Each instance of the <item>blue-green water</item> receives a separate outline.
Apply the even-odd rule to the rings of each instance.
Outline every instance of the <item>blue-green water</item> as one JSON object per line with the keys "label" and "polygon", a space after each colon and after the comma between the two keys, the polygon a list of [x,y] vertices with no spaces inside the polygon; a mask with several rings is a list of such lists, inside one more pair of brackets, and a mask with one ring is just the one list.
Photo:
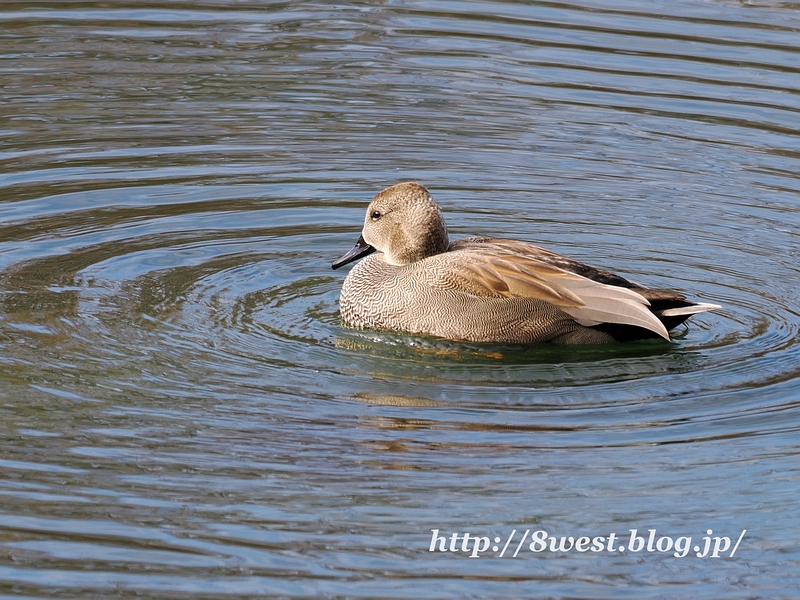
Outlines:
{"label": "blue-green water", "polygon": [[[800,585],[798,494],[800,490],[800,311],[800,10],[780,2],[364,2],[339,5],[221,0],[198,2],[6,2],[0,5],[0,595],[37,597],[674,598],[795,598]],[[522,238],[654,287],[671,287],[725,309],[693,317],[672,343],[647,342],[604,348],[498,348],[344,329],[335,304],[344,274],[329,267],[357,238],[368,199],[386,186],[406,179],[423,182],[442,206],[452,238],[478,234]],[[601,550],[530,551],[535,532],[604,539]],[[661,538],[693,537],[685,557],[654,547]],[[461,549],[465,533],[488,541],[480,559]],[[730,538],[731,547],[714,559],[702,538]],[[448,538],[443,551],[430,551],[433,529]]]}

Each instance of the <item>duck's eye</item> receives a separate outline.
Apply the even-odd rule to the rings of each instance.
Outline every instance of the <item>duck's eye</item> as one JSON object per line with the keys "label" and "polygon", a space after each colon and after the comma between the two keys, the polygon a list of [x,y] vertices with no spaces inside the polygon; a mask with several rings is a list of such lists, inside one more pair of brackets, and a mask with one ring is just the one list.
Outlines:
{"label": "duck's eye", "polygon": [[377,220],[382,216],[380,211],[376,211],[373,211],[371,215],[372,220]]}

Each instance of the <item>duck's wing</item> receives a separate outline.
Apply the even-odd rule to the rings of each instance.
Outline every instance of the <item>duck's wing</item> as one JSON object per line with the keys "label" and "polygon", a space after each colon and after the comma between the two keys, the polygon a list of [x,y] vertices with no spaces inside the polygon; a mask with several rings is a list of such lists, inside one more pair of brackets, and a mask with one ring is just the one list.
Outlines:
{"label": "duck's wing", "polygon": [[523,254],[512,252],[506,246],[473,242],[459,246],[452,246],[449,252],[436,256],[447,257],[446,276],[441,278],[441,284],[448,287],[455,286],[480,296],[534,298],[550,302],[574,318],[577,323],[586,326],[593,326],[605,323],[613,323],[636,326],[650,330],[669,341],[669,335],[665,327],[649,309],[649,302],[644,296],[623,286],[605,284],[553,265],[537,258],[531,253]]}
{"label": "duck's wing", "polygon": [[640,285],[612,272],[585,264],[547,249],[523,241],[501,238],[479,237],[470,237],[453,242],[450,249],[484,248],[488,246],[514,254],[536,259],[553,266],[582,276],[600,283],[628,288],[640,288],[647,289]]}

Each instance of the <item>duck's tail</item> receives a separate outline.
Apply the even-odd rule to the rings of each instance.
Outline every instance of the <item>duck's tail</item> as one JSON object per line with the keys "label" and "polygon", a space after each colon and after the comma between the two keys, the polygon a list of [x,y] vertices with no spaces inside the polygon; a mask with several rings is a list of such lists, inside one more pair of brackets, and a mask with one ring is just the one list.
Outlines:
{"label": "duck's tail", "polygon": [[643,288],[634,290],[644,296],[650,303],[650,309],[659,320],[663,323],[668,331],[679,325],[694,314],[720,309],[720,305],[708,303],[697,303],[687,299],[684,295],[671,290],[656,290]]}
{"label": "duck's tail", "polygon": [[682,307],[665,309],[663,310],[654,310],[653,312],[659,317],[663,317],[690,316],[698,313],[710,311],[722,308],[721,305],[706,303],[697,303]]}
{"label": "duck's tail", "polygon": [[[662,323],[668,331],[673,329],[695,314],[720,309],[720,305],[709,303],[694,303],[681,294],[670,290],[661,290],[636,287],[630,288],[643,296],[650,302],[649,309]],[[612,335],[619,341],[629,341],[657,337],[652,332],[639,327],[604,324],[596,327]]]}

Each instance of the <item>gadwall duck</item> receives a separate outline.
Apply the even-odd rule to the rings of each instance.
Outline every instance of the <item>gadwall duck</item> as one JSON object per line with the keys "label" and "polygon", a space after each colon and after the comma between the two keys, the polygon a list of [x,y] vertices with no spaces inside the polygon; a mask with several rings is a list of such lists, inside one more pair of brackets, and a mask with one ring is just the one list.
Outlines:
{"label": "gadwall duck", "polygon": [[669,331],[693,314],[718,309],[718,305],[692,302],[678,292],[645,288],[613,273],[598,269],[525,242],[499,238],[473,237],[450,242],[441,212],[426,188],[414,182],[396,184],[378,193],[368,207],[362,234],[354,248],[331,265],[335,269],[365,256],[346,276],[339,301],[342,319],[352,327],[407,332],[463,341],[520,344],[547,342],[566,344],[591,344],[659,337],[670,340]]}

